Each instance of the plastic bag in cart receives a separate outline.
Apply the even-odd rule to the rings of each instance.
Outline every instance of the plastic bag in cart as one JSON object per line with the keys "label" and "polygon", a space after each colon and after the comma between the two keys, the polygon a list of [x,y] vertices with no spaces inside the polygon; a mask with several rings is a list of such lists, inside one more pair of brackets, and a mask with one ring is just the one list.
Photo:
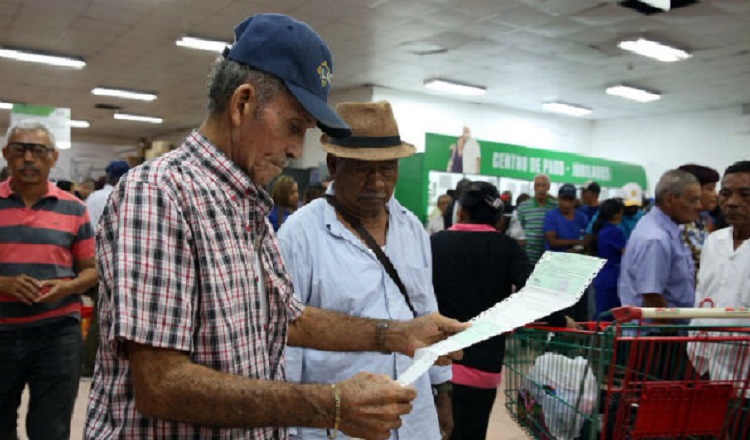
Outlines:
{"label": "plastic bag in cart", "polygon": [[596,407],[597,394],[598,386],[594,375],[586,359],[579,357],[572,359],[556,353],[546,353],[537,357],[522,386],[522,390],[526,391],[542,409],[544,424],[556,440],[572,440],[578,438],[585,421],[583,415],[592,413]]}

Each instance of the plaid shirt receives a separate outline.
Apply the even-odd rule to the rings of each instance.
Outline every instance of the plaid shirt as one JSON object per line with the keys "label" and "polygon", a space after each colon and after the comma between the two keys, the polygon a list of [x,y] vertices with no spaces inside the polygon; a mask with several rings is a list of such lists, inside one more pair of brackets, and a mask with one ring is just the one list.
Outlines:
{"label": "plaid shirt", "polygon": [[[287,429],[269,427],[250,429],[219,429],[144,417],[136,410],[132,378],[124,347],[127,341],[188,353],[192,362],[223,372],[255,379],[285,381],[284,353],[288,324],[301,314],[303,307],[293,296],[291,283],[281,258],[276,238],[265,219],[273,204],[269,195],[201,134],[195,131],[179,149],[133,170],[117,185],[103,213],[97,233],[97,259],[100,276],[100,302],[101,344],[88,406],[85,439],[192,438],[199,439],[287,439]],[[269,311],[264,321],[259,296],[260,270],[264,272]],[[257,250],[263,268],[257,268],[253,257]]]}

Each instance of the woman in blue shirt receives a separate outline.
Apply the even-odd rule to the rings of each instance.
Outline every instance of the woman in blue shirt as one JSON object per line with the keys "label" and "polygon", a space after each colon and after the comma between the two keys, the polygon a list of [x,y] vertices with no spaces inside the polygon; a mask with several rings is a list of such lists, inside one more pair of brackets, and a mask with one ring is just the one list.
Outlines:
{"label": "woman in blue shirt", "polygon": [[595,280],[594,285],[596,294],[595,318],[599,318],[600,314],[614,308],[621,306],[617,289],[621,260],[626,244],[626,240],[624,234],[617,226],[623,218],[624,206],[620,199],[608,199],[601,204],[598,217],[593,226],[592,233],[592,249],[596,249],[596,255],[607,260],[605,265]]}
{"label": "woman in blue shirt", "polygon": [[283,223],[297,208],[299,200],[299,194],[298,185],[292,177],[285,175],[281,175],[276,181],[273,186],[272,193],[272,197],[274,201],[274,206],[271,211],[268,218],[275,231],[279,229]]}

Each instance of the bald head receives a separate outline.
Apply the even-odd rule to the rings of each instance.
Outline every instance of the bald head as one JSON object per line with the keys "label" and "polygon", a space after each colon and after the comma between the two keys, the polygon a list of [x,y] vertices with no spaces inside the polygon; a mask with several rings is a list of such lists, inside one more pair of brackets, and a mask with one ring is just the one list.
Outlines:
{"label": "bald head", "polygon": [[534,179],[534,187],[535,199],[540,203],[545,203],[547,195],[549,191],[550,187],[550,178],[545,174],[538,174]]}

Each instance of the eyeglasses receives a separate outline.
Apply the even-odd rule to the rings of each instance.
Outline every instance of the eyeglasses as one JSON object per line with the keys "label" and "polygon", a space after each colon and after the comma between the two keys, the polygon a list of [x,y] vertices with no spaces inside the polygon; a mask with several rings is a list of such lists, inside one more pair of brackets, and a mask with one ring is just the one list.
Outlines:
{"label": "eyeglasses", "polygon": [[24,156],[26,152],[30,150],[35,158],[46,158],[52,150],[44,144],[30,143],[26,143],[14,142],[7,145],[7,149],[11,156],[18,157]]}

